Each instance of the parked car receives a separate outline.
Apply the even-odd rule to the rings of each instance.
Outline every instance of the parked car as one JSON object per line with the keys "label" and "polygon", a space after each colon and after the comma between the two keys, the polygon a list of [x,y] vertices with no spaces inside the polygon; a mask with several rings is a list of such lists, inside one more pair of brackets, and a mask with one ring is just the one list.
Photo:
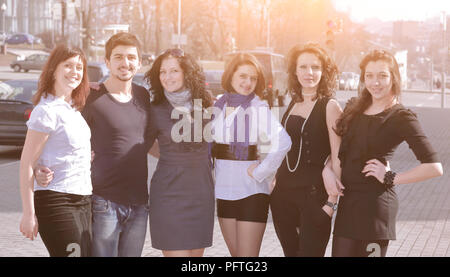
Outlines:
{"label": "parked car", "polygon": [[25,60],[16,60],[11,63],[10,66],[15,72],[19,72],[23,69],[26,73],[30,70],[42,70],[42,69],[47,61],[49,54],[33,54],[23,59]]}
{"label": "parked car", "polygon": [[265,95],[264,97],[268,102],[270,106],[273,106],[275,100],[278,99],[278,104],[282,105],[287,94],[287,80],[288,78],[285,61],[285,57],[283,55],[272,52],[268,50],[259,49],[255,50],[246,50],[230,52],[224,55],[224,60],[227,64],[236,54],[244,53],[248,53],[254,55],[262,65],[264,74],[266,81],[266,89],[264,93]]}
{"label": "parked car", "polygon": [[339,85],[338,83],[339,90],[357,90],[359,83],[359,74],[358,74],[351,72],[342,72],[339,77]]}
{"label": "parked car", "polygon": [[41,39],[30,34],[22,33],[16,33],[18,34],[13,34],[9,36],[6,40],[6,43],[9,44],[38,44],[42,42],[42,40]]}
{"label": "parked car", "polygon": [[222,88],[221,81],[224,70],[206,70],[204,71],[205,77],[205,84],[206,88],[212,95],[212,96],[216,97],[219,95],[224,93],[224,89]]}
{"label": "parked car", "polygon": [[149,66],[154,62],[155,58],[156,57],[152,54],[144,54],[146,53],[142,54],[142,64],[143,66],[147,66],[147,65]]}
{"label": "parked car", "polygon": [[109,70],[104,63],[100,62],[88,62],[87,67],[88,65],[87,71],[88,77],[90,82],[98,82],[102,79],[109,75]]}
{"label": "parked car", "polygon": [[33,108],[32,97],[37,90],[38,84],[38,80],[9,80],[4,82],[0,82],[0,145],[8,145],[23,146],[27,130],[26,122],[28,121]]}

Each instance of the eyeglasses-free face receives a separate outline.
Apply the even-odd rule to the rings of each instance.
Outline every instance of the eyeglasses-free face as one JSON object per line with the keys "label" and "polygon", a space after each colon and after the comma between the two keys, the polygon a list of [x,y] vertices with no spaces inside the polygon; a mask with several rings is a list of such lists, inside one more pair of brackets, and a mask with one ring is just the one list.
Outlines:
{"label": "eyeglasses-free face", "polygon": [[255,91],[256,86],[258,81],[258,74],[256,68],[252,65],[246,64],[238,66],[236,70],[233,74],[231,81],[231,85],[235,92],[242,95],[248,95]]}
{"label": "eyeglasses-free face", "polygon": [[303,53],[298,56],[297,61],[296,73],[298,80],[301,85],[303,89],[315,89],[317,88],[322,76],[322,66],[321,62],[318,57],[314,54],[310,53]]}
{"label": "eyeglasses-free face", "polygon": [[56,93],[67,90],[66,87],[71,91],[77,88],[80,84],[82,80],[83,76],[83,63],[80,56],[76,56],[68,59],[60,63],[55,70],[54,75],[55,82],[54,86]]}
{"label": "eyeglasses-free face", "polygon": [[130,81],[138,71],[140,67],[140,62],[138,52],[136,46],[122,45],[118,45],[113,49],[111,53],[110,60],[105,59],[105,63],[110,71],[112,77],[125,82]]}
{"label": "eyeglasses-free face", "polygon": [[164,89],[168,92],[179,92],[185,90],[184,77],[184,73],[177,59],[170,56],[164,59],[163,58],[161,65],[159,74],[160,82]]}
{"label": "eyeglasses-free face", "polygon": [[364,76],[364,83],[367,89],[374,99],[380,100],[386,97],[392,97],[392,77],[390,71],[388,62],[382,60],[378,60],[369,62],[366,66]]}

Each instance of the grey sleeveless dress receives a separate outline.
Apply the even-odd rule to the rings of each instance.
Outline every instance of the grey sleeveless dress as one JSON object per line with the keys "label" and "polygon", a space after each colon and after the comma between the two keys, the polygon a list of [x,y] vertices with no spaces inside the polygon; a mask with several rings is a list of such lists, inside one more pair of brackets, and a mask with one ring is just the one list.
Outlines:
{"label": "grey sleeveless dress", "polygon": [[[159,105],[153,105],[152,115],[156,128],[156,136],[160,149],[160,157],[155,171],[151,180],[149,204],[150,208],[149,218],[152,247],[162,250],[188,250],[208,247],[212,245],[214,221],[214,210],[215,206],[214,187],[210,162],[208,156],[208,145],[204,140],[200,142],[174,142],[171,136],[172,127],[180,120],[171,118],[173,106],[165,99]],[[191,127],[192,141],[194,136],[193,123]],[[207,122],[202,122],[204,127]]]}

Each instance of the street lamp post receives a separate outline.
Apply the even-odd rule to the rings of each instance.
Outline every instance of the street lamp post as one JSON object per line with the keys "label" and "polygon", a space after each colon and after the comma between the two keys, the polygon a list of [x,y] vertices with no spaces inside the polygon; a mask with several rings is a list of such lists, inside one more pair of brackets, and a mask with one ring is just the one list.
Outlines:
{"label": "street lamp post", "polygon": [[446,66],[448,54],[447,42],[446,37],[446,25],[447,21],[446,17],[446,13],[444,10],[443,15],[443,36],[444,56],[443,60],[442,77],[442,85],[441,104],[441,108],[445,108],[445,99],[446,81]]}
{"label": "street lamp post", "polygon": [[7,7],[5,3],[2,3],[1,7],[2,15],[2,27],[3,37],[2,54],[6,55],[6,30],[5,23],[6,25],[5,15]]}
{"label": "street lamp post", "polygon": [[181,49],[181,0],[179,0],[178,3],[178,48]]}

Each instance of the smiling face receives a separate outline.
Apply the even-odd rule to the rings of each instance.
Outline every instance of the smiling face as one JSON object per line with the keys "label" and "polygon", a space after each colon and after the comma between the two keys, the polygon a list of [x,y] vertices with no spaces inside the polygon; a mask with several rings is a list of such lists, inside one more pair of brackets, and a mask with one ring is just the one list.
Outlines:
{"label": "smiling face", "polygon": [[364,82],[367,89],[371,95],[373,99],[382,100],[393,96],[392,89],[392,76],[389,68],[389,64],[385,61],[381,60],[373,61],[368,63],[365,69],[364,78]]}
{"label": "smiling face", "polygon": [[232,74],[231,85],[235,92],[242,95],[248,95],[254,92],[258,81],[258,74],[256,68],[252,65],[244,64],[237,67],[236,71]]}
{"label": "smiling face", "polygon": [[177,59],[173,57],[169,56],[169,57],[164,59],[161,64],[159,76],[161,84],[167,92],[180,92],[185,90],[184,77],[184,73]]}
{"label": "smiling face", "polygon": [[322,65],[320,59],[316,55],[311,53],[306,52],[299,55],[297,59],[296,75],[299,82],[304,89],[315,89],[317,88],[322,76]]}
{"label": "smiling face", "polygon": [[110,71],[111,77],[125,82],[131,80],[140,68],[140,62],[137,48],[135,46],[123,45],[117,45],[112,51],[109,60],[105,58],[105,63]]}
{"label": "smiling face", "polygon": [[54,73],[55,85],[54,83],[55,90],[65,90],[69,88],[72,90],[76,89],[80,84],[83,78],[83,62],[80,56],[75,56],[68,59],[58,64],[58,65]]}

